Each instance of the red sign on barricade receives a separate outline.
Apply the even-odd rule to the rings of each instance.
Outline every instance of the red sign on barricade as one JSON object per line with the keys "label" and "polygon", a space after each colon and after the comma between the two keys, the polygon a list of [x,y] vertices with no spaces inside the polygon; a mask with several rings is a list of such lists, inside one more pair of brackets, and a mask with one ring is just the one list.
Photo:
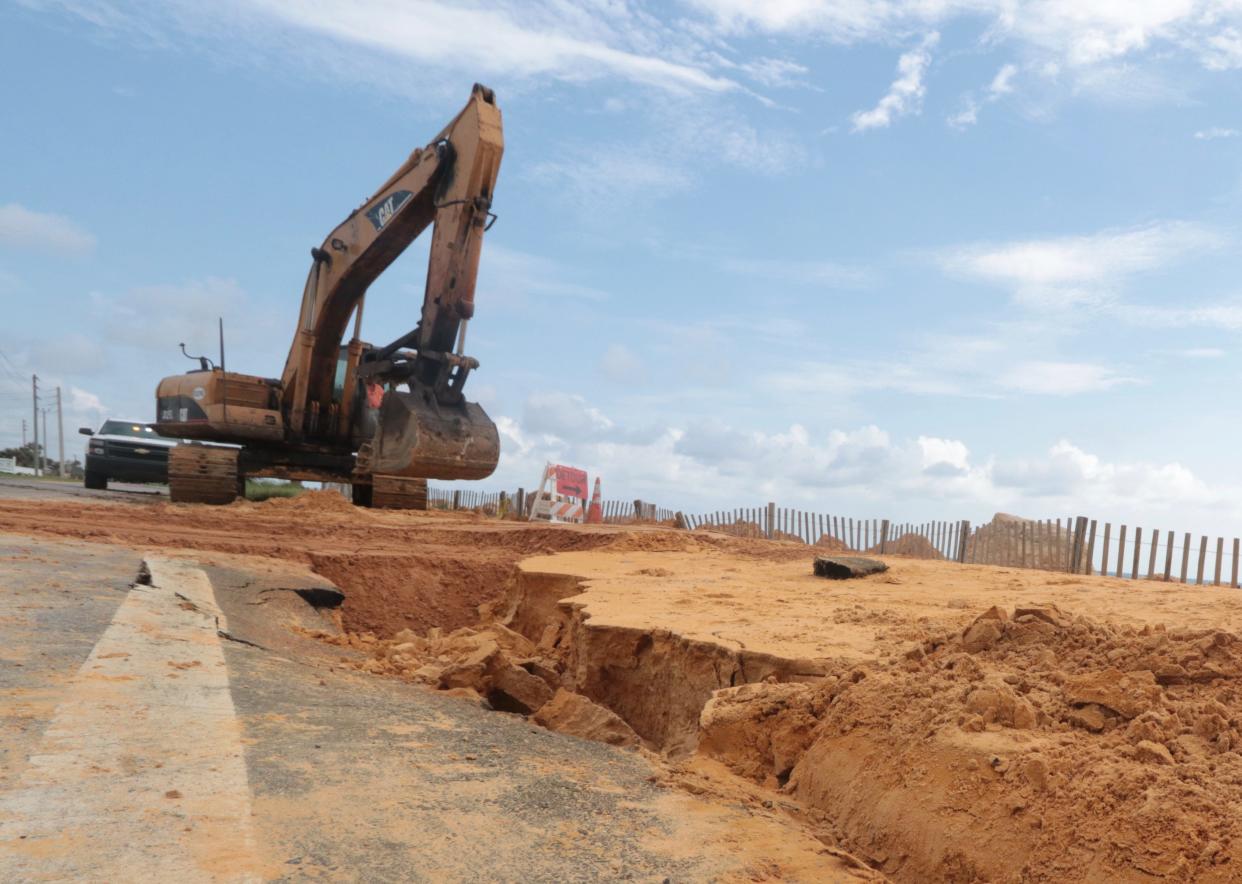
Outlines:
{"label": "red sign on barricade", "polygon": [[583,500],[587,498],[588,477],[585,471],[567,466],[555,465],[556,494],[573,497]]}

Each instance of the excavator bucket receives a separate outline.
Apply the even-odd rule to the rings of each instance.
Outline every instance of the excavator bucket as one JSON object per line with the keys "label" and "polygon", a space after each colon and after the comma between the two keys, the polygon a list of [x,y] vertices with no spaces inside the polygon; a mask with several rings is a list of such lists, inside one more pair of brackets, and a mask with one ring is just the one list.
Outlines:
{"label": "excavator bucket", "polygon": [[372,448],[374,473],[401,476],[470,480],[487,478],[497,467],[500,449],[497,428],[478,404],[466,402],[458,406],[445,406],[418,394],[393,391],[385,395]]}

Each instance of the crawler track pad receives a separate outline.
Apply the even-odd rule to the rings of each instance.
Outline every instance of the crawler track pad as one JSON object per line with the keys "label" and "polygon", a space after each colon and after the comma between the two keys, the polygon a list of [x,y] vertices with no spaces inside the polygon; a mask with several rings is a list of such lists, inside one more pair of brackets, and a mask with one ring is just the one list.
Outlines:
{"label": "crawler track pad", "polygon": [[170,498],[173,502],[186,503],[228,504],[244,494],[244,484],[238,472],[238,448],[212,447],[185,443],[174,446],[169,457],[169,476]]}
{"label": "crawler track pad", "polygon": [[381,409],[374,453],[373,471],[378,474],[439,479],[481,479],[491,475],[497,466],[499,455],[499,440],[496,426],[477,403],[465,403],[460,406],[446,406],[426,402],[420,395],[390,392],[385,397]]}

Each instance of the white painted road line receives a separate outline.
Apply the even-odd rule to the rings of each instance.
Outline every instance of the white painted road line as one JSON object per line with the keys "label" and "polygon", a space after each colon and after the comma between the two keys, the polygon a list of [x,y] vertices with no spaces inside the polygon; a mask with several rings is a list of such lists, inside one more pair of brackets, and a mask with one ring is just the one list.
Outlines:
{"label": "white painted road line", "polygon": [[258,881],[264,877],[251,829],[251,801],[242,743],[218,629],[227,630],[206,574],[192,564],[152,555],[146,559],[152,585],[133,587],[89,656],[66,689],[39,748],[14,789],[0,795],[0,881]]}

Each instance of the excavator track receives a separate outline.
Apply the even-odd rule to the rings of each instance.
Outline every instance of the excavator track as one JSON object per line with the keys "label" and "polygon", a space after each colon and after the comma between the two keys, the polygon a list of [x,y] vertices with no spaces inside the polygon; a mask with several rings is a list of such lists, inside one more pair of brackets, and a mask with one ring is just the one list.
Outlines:
{"label": "excavator track", "polygon": [[230,503],[243,494],[244,483],[238,469],[239,449],[189,444],[178,444],[169,454],[169,475],[170,497],[173,502],[216,504]]}
{"label": "excavator track", "polygon": [[388,475],[376,474],[372,477],[373,488],[371,505],[376,508],[426,510],[428,506],[428,487],[426,478],[408,478]]}

